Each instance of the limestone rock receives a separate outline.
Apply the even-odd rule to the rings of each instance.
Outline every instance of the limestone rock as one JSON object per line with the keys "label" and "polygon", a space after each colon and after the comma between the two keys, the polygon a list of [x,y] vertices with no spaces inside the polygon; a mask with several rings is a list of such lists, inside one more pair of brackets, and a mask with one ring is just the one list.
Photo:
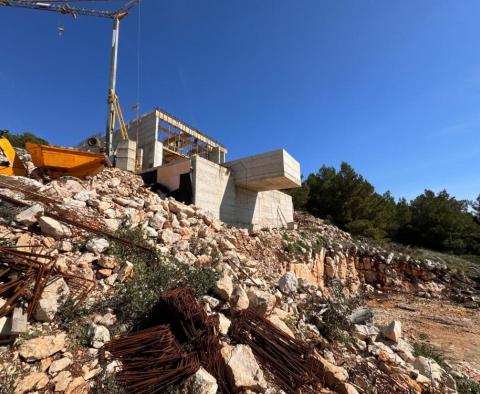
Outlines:
{"label": "limestone rock", "polygon": [[378,327],[372,326],[355,324],[354,326],[353,335],[354,337],[364,341],[368,339],[369,338],[375,338],[379,333]]}
{"label": "limestone rock", "polygon": [[15,389],[15,394],[22,394],[42,389],[48,384],[49,380],[48,376],[43,372],[35,372],[28,375],[20,381],[18,383]]}
{"label": "limestone rock", "polygon": [[64,392],[67,388],[69,384],[72,380],[72,377],[71,372],[67,371],[61,371],[53,380],[54,384],[55,382],[55,386],[54,390],[57,392]]}
{"label": "limestone rock", "polygon": [[34,314],[35,319],[42,322],[47,322],[52,321],[59,307],[62,298],[64,298],[68,296],[70,292],[68,286],[63,278],[58,278],[46,286],[41,296]]}
{"label": "limestone rock", "polygon": [[282,293],[287,294],[294,292],[297,290],[298,282],[295,273],[291,271],[288,271],[281,277],[278,283],[279,288]]}
{"label": "limestone rock", "polygon": [[149,224],[153,229],[157,230],[161,230],[163,227],[166,221],[165,215],[161,213],[163,212],[156,212],[153,217],[149,219]]}
{"label": "limestone rock", "polygon": [[443,369],[432,359],[421,356],[415,358],[413,363],[413,367],[419,371],[423,375],[430,379],[435,383],[440,382],[443,373]]}
{"label": "limestone rock", "polygon": [[221,313],[217,313],[215,316],[215,319],[217,323],[219,330],[220,334],[226,336],[228,333],[229,327],[230,329],[231,322],[226,316]]}
{"label": "limestone rock", "polygon": [[42,233],[51,236],[55,238],[70,237],[72,234],[69,228],[65,225],[61,223],[56,220],[49,217],[44,216],[39,219],[39,223]]}
{"label": "limestone rock", "polygon": [[289,328],[287,324],[276,315],[272,313],[267,319],[276,327],[288,335],[293,338],[295,338],[295,336],[291,329]]}
{"label": "limestone rock", "polygon": [[88,241],[85,246],[87,250],[94,253],[99,254],[103,253],[109,246],[109,242],[106,239],[102,238],[93,238]]}
{"label": "limestone rock", "polygon": [[256,311],[258,313],[263,316],[267,315],[272,311],[275,306],[276,302],[276,297],[269,293],[258,289],[252,288],[247,293],[249,300],[249,308]]}
{"label": "limestone rock", "polygon": [[63,370],[69,366],[69,365],[73,363],[71,359],[67,357],[63,357],[63,358],[53,361],[50,366],[48,372],[52,375]]}
{"label": "limestone rock", "polygon": [[391,323],[386,326],[382,329],[382,333],[384,337],[396,343],[398,343],[401,338],[401,322],[399,321],[392,321]]}
{"label": "limestone rock", "polygon": [[230,299],[230,303],[232,310],[237,312],[239,311],[248,309],[249,305],[249,299],[247,294],[243,288],[239,286],[235,286],[231,295]]}
{"label": "limestone rock", "polygon": [[65,394],[88,394],[89,391],[88,384],[84,379],[83,377],[78,377],[74,379],[68,384],[66,391],[65,389]]}
{"label": "limestone rock", "polygon": [[22,211],[15,216],[15,221],[22,224],[26,226],[30,226],[36,223],[37,223],[39,217],[41,217],[44,213],[44,209],[42,205],[38,204],[35,204],[30,207]]}
{"label": "limestone rock", "polygon": [[237,391],[245,390],[250,390],[256,392],[261,392],[266,389],[267,385],[262,371],[256,360],[250,347],[246,345],[235,345],[237,346],[222,349],[222,355],[224,358],[227,365],[227,376]]}
{"label": "limestone rock", "polygon": [[108,329],[104,326],[100,325],[93,325],[90,327],[91,339],[91,343],[94,348],[100,348],[104,346],[104,344],[110,341],[110,333]]}
{"label": "limestone rock", "polygon": [[116,268],[119,264],[119,263],[116,257],[112,256],[102,256],[97,262],[98,265],[106,269],[112,269]]}
{"label": "limestone rock", "polygon": [[216,282],[216,285],[214,290],[217,295],[224,301],[228,301],[233,291],[233,284],[232,277],[229,275],[227,271],[224,271],[221,278]]}
{"label": "limestone rock", "polygon": [[218,389],[218,385],[216,379],[210,374],[201,366],[200,369],[193,375],[188,378],[183,385],[181,393],[184,394],[216,394]]}
{"label": "limestone rock", "polygon": [[65,347],[66,334],[62,332],[61,334],[48,336],[44,336],[28,340],[19,346],[19,353],[22,358],[29,362],[34,361],[40,360],[48,357],[56,353]]}
{"label": "limestone rock", "polygon": [[134,265],[128,261],[125,261],[124,265],[121,267],[118,273],[117,279],[122,283],[133,277],[134,271]]}

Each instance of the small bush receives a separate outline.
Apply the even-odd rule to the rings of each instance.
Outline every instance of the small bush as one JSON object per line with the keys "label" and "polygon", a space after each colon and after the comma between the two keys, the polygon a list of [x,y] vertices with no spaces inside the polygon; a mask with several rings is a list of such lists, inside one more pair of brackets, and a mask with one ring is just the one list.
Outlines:
{"label": "small bush", "polygon": [[115,374],[111,373],[111,374],[107,373],[97,376],[95,383],[95,387],[92,394],[125,394],[126,392],[124,388],[117,382],[115,378]]}
{"label": "small bush", "polygon": [[432,359],[437,362],[440,366],[445,367],[445,362],[444,357],[442,352],[431,345],[426,343],[420,342],[414,342],[413,345],[413,355],[417,357],[417,356],[421,356],[426,357]]}
{"label": "small bush", "polygon": [[37,330],[35,330],[29,331],[31,330],[28,331],[19,335],[19,336],[15,341],[14,346],[19,346],[26,341],[41,336],[42,334],[41,332]]}
{"label": "small bush", "polygon": [[130,323],[139,323],[144,319],[148,318],[150,312],[154,305],[157,303],[162,292],[168,290],[179,287],[191,287],[197,296],[201,296],[207,293],[215,284],[219,276],[217,272],[209,266],[199,266],[191,265],[171,259],[158,256],[156,264],[146,264],[138,260],[134,268],[135,275],[133,279],[125,284],[118,285],[118,293],[110,303],[118,318],[119,322]]}
{"label": "small bush", "polygon": [[321,315],[321,319],[317,323],[320,333],[327,339],[333,341],[340,341],[344,343],[348,341],[344,332],[348,332],[352,328],[352,324],[349,318],[353,311],[362,304],[360,296],[349,298],[346,297],[343,291],[343,285],[338,281],[334,281],[331,285],[330,289],[331,297],[328,301],[326,311]]}
{"label": "small bush", "polygon": [[16,391],[16,381],[18,377],[18,372],[11,373],[7,373],[4,369],[0,374],[0,394],[14,394]]}
{"label": "small bush", "polygon": [[78,319],[87,316],[92,311],[82,305],[75,305],[75,301],[71,298],[66,299],[62,300],[57,312],[56,318],[57,318],[59,322],[61,327],[68,330],[72,322],[78,322]]}
{"label": "small bush", "polygon": [[20,212],[20,209],[12,204],[0,200],[0,222],[2,221],[5,223],[11,223],[14,219],[16,215]]}
{"label": "small bush", "polygon": [[462,378],[464,379],[456,379],[457,389],[458,393],[461,394],[480,394],[480,383],[474,381],[470,379]]}
{"label": "small bush", "polygon": [[[119,261],[123,262],[127,260],[134,264],[151,264],[155,257],[153,254],[146,252],[134,246],[124,244],[117,241],[113,241],[109,249],[109,254],[115,256]],[[127,239],[133,243],[144,247],[151,248],[147,241],[145,234],[141,228],[137,228],[133,229],[127,229],[119,231],[116,235],[121,238]]]}
{"label": "small bush", "polygon": [[80,324],[76,329],[74,333],[74,339],[75,343],[79,345],[84,347],[88,347],[90,345],[91,339],[92,338],[90,326],[88,323],[83,323],[85,324]]}

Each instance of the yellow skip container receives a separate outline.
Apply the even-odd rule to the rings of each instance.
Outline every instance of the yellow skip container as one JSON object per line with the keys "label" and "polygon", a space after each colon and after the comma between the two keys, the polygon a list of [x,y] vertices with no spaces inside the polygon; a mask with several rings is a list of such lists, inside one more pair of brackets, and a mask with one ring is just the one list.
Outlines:
{"label": "yellow skip container", "polygon": [[72,176],[80,178],[97,174],[107,165],[108,161],[105,155],[96,153],[67,148],[37,144],[36,143],[26,142],[26,148],[31,155],[34,165],[47,173],[49,177],[54,178],[62,176]]}

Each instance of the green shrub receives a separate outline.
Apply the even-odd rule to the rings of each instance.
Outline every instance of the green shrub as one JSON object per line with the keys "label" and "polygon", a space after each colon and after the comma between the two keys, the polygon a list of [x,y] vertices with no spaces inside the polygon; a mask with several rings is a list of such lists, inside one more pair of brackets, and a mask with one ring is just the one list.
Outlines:
{"label": "green shrub", "polygon": [[111,373],[104,373],[106,374],[97,375],[95,382],[95,387],[93,390],[93,394],[125,394],[126,392],[124,388],[117,382],[115,378],[115,374]]}
{"label": "green shrub", "polygon": [[413,342],[413,355],[417,357],[417,356],[421,356],[426,357],[432,359],[437,362],[440,366],[445,367],[445,362],[443,354],[440,350],[427,343],[421,342]]}
{"label": "green shrub", "polygon": [[218,272],[213,269],[209,266],[199,266],[187,264],[176,260],[172,258],[165,258],[161,256],[157,256],[157,263],[151,264],[146,264],[140,261],[135,264],[134,269],[135,275],[133,279],[125,284],[119,284],[117,287],[118,292],[110,303],[116,314],[119,322],[130,323],[139,322],[148,317],[151,310],[158,300],[163,291],[169,290],[180,287],[191,287],[197,296],[201,296],[207,293],[215,284],[219,277]]}
{"label": "green shrub", "polygon": [[474,381],[470,379],[462,378],[464,379],[455,379],[456,381],[457,386],[457,390],[459,394],[480,394],[480,383]]}

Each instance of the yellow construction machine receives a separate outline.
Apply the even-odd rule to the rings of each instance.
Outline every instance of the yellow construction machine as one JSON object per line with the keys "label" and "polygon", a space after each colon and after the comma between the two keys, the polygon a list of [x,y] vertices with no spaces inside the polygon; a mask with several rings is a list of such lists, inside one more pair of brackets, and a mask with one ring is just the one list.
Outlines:
{"label": "yellow construction machine", "polygon": [[8,132],[4,130],[0,130],[0,175],[17,176],[26,176],[26,171],[22,161],[19,158],[9,140],[4,135]]}

